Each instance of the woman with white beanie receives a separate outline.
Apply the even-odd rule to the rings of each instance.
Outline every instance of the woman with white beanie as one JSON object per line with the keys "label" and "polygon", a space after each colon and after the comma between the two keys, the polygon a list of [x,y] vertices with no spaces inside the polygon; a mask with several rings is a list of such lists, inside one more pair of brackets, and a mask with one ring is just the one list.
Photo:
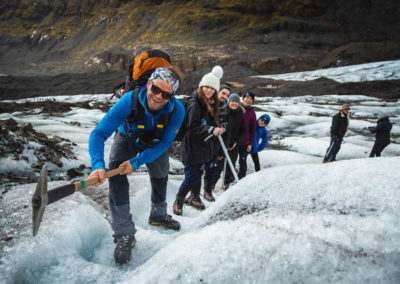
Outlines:
{"label": "woman with white beanie", "polygon": [[199,84],[195,97],[188,101],[185,119],[183,123],[185,124],[185,134],[182,140],[182,161],[184,165],[185,178],[180,187],[175,201],[173,207],[173,212],[177,215],[182,215],[183,205],[187,193],[191,190],[191,195],[187,201],[191,206],[201,210],[206,208],[200,198],[201,180],[205,164],[211,160],[219,150],[219,142],[217,136],[224,133],[225,129],[221,127],[217,127],[219,104],[217,96],[220,86],[220,80],[223,75],[223,69],[219,66],[215,66],[212,71],[203,76]]}

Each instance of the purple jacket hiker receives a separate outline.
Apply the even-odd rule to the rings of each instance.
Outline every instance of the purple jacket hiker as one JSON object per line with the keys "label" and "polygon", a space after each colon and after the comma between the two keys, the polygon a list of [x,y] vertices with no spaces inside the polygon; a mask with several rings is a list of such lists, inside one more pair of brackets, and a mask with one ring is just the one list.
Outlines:
{"label": "purple jacket hiker", "polygon": [[243,106],[246,110],[244,115],[246,128],[246,133],[245,137],[242,141],[240,146],[245,146],[252,145],[253,142],[255,137],[256,123],[256,115],[254,109],[254,107],[250,106],[247,108]]}
{"label": "purple jacket hiker", "polygon": [[[238,174],[239,180],[246,176],[247,166],[247,155],[249,154],[248,147],[251,147],[255,137],[256,125],[256,115],[254,109],[251,105],[246,107],[243,103],[243,106],[245,110],[244,116],[246,129],[245,137],[242,141],[239,147],[239,170]],[[248,96],[254,97],[249,94]]]}

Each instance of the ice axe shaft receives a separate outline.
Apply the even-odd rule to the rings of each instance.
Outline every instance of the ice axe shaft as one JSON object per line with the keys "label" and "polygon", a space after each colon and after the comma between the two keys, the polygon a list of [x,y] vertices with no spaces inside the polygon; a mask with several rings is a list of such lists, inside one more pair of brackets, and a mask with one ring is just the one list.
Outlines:
{"label": "ice axe shaft", "polygon": [[223,167],[222,181],[223,185],[225,182],[226,172],[227,160],[225,157]]}
{"label": "ice axe shaft", "polygon": [[[74,193],[84,189],[89,186],[91,186],[99,182],[98,177],[89,177],[85,179],[72,183],[52,189],[48,191],[47,188],[47,166],[43,165],[40,176],[35,192],[32,197],[32,215],[33,237],[37,234],[44,212],[46,206],[70,195]],[[123,172],[126,169],[122,167],[105,172],[105,178],[109,178]]]}
{"label": "ice axe shaft", "polygon": [[237,175],[236,171],[231,160],[221,135],[219,135],[217,136],[222,148],[225,155],[225,157],[229,165],[235,180],[237,183],[239,180],[239,179]]}
{"label": "ice axe shaft", "polygon": [[[91,186],[99,182],[99,181],[98,177],[88,177],[87,179],[81,180],[62,186],[52,189],[47,192],[48,194],[48,204],[49,204],[53,203],[70,195],[74,193],[82,190],[89,186]],[[125,168],[116,168],[116,169],[105,172],[105,178],[108,178],[116,175],[119,174],[125,170]]]}

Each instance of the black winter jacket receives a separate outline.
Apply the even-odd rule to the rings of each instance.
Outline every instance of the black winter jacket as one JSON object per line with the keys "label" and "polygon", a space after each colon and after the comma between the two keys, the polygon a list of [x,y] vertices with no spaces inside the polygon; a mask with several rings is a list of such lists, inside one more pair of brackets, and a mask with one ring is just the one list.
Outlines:
{"label": "black winter jacket", "polygon": [[388,117],[384,117],[386,118],[382,118],[377,121],[377,126],[373,129],[371,131],[372,133],[376,133],[375,138],[376,136],[376,143],[386,145],[390,144],[390,132],[392,128],[392,123],[390,122]]}
{"label": "black winter jacket", "polygon": [[[219,107],[218,121],[217,126],[222,127],[224,127],[226,130],[224,134],[222,134],[222,136],[225,146],[228,146],[230,138],[230,129],[231,125],[228,104],[226,103]],[[221,147],[219,147],[220,149],[218,155],[220,156],[224,156],[223,151]]]}
{"label": "black winter jacket", "polygon": [[229,109],[230,119],[230,135],[229,148],[230,146],[231,148],[236,141],[237,146],[239,146],[244,138],[246,134],[246,128],[243,110],[240,106],[238,109],[234,110]]}
{"label": "black winter jacket", "polygon": [[185,125],[185,134],[182,141],[182,162],[192,165],[201,164],[211,161],[213,157],[217,155],[219,150],[219,142],[217,137],[213,136],[205,142],[204,141],[208,136],[212,134],[216,124],[214,120],[204,108],[197,96],[191,99],[187,104],[186,116],[184,121]]}
{"label": "black winter jacket", "polygon": [[349,118],[348,115],[343,114],[340,110],[339,113],[335,114],[332,119],[332,123],[330,132],[331,138],[336,139],[342,139],[344,136],[346,134],[349,122]]}

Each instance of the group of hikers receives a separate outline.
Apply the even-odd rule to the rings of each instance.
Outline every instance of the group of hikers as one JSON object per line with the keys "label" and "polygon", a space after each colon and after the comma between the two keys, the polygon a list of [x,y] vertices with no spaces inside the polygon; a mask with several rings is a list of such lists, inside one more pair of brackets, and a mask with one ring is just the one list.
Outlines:
{"label": "group of hikers", "polygon": [[[231,87],[220,82],[224,72],[220,66],[215,66],[210,73],[205,74],[201,79],[195,94],[185,105],[174,96],[181,82],[181,76],[172,66],[156,68],[151,74],[146,83],[135,91],[127,92],[107,113],[91,133],[89,140],[89,152],[91,157],[92,169],[91,177],[98,177],[97,187],[105,181],[104,143],[115,132],[109,158],[109,170],[123,167],[123,173],[109,178],[109,204],[115,246],[114,259],[118,265],[130,262],[131,252],[136,243],[135,235],[136,229],[130,211],[129,184],[127,176],[143,165],[147,167],[151,185],[151,208],[148,224],[180,231],[180,223],[167,213],[166,195],[169,169],[169,150],[182,126],[184,130],[182,140],[182,162],[184,166],[184,180],[180,186],[173,205],[173,214],[182,215],[185,203],[200,210],[206,208],[200,197],[202,181],[204,190],[203,197],[210,202],[215,201],[212,193],[223,171],[222,189],[227,190],[237,174],[228,166],[224,172],[225,159],[229,158],[233,166],[239,159],[239,170],[237,175],[239,179],[246,176],[248,155],[250,154],[254,162],[256,171],[260,170],[258,153],[268,145],[268,135],[266,127],[271,121],[269,114],[263,114],[258,119],[252,105],[256,95],[248,91],[241,94],[231,93]],[[331,132],[332,140],[324,161],[334,161],[341,142],[348,126],[348,105],[344,105],[340,113],[335,117]],[[378,145],[374,151],[378,156],[383,148]],[[133,108],[138,114],[131,120]]]}
{"label": "group of hikers", "polygon": [[[109,178],[109,205],[111,213],[111,225],[114,232],[114,241],[116,245],[114,257],[117,264],[126,264],[131,258],[131,251],[136,243],[135,237],[136,229],[130,212],[129,185],[127,176],[144,164],[147,168],[151,185],[151,208],[148,224],[180,231],[180,223],[172,218],[167,212],[166,194],[169,169],[169,150],[182,126],[184,130],[181,146],[185,177],[179,188],[173,207],[174,214],[181,215],[185,203],[200,210],[206,208],[200,197],[202,178],[204,178],[204,200],[215,201],[212,192],[224,169],[225,160],[228,156],[233,166],[239,158],[239,178],[246,176],[247,166],[247,157],[250,153],[255,163],[256,172],[261,169],[257,153],[265,148],[268,143],[268,134],[265,128],[270,121],[270,116],[265,114],[257,119],[252,105],[255,98],[254,93],[246,92],[242,94],[242,103],[239,94],[231,93],[230,86],[220,83],[224,70],[219,66],[215,66],[211,72],[204,75],[200,81],[195,95],[184,105],[174,96],[181,81],[179,73],[172,67],[157,67],[146,82],[137,92],[127,92],[107,113],[91,133],[89,140],[89,152],[91,157],[92,169],[91,177],[96,176],[99,180],[96,187],[105,181],[104,143],[115,132],[114,139],[111,149],[108,164],[110,170],[120,167],[125,168],[120,175]],[[226,166],[222,189],[226,190],[233,181],[236,173]],[[136,109],[140,118],[128,119],[132,114],[132,109]],[[223,147],[227,150],[228,155],[224,156]]]}

